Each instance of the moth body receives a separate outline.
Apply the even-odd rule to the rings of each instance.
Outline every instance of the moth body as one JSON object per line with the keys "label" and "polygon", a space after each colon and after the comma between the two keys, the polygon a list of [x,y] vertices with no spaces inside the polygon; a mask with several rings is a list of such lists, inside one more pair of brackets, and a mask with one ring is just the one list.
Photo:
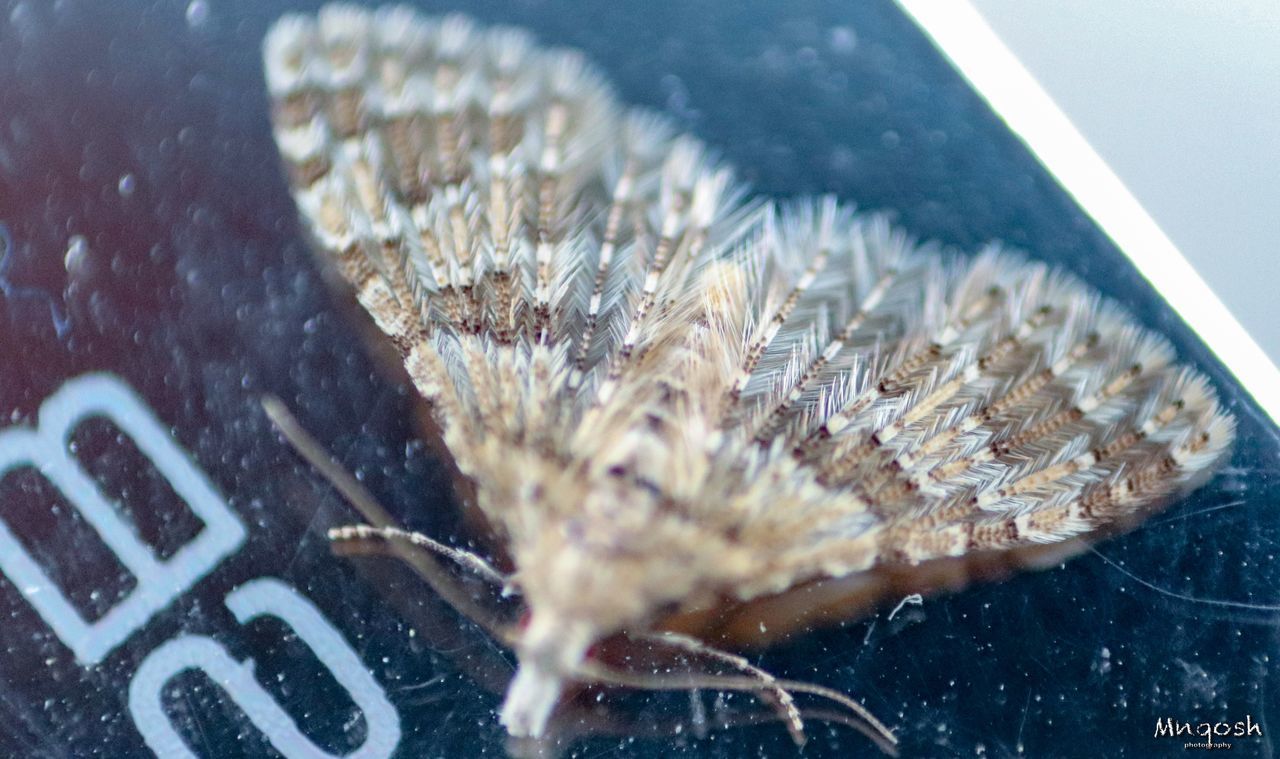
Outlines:
{"label": "moth body", "polygon": [[426,19],[400,7],[373,11],[331,4],[318,17],[286,16],[267,37],[265,56],[276,134],[300,211],[319,250],[398,350],[418,391],[431,404],[445,444],[515,570],[511,580],[528,613],[514,646],[519,663],[500,716],[513,734],[541,734],[567,683],[583,678],[593,645],[619,635],[677,630],[710,642],[741,643],[744,629],[776,629],[863,610],[887,594],[951,586],[977,566],[1023,567],[1135,523],[1206,476],[1232,442],[1233,428],[1203,374],[1178,364],[1169,343],[1067,273],[993,246],[969,258],[917,243],[879,217],[862,215],[830,198],[783,203],[751,199],[707,147],[653,115],[620,107],[604,79],[575,52],[541,48],[520,30],[479,28],[464,18]]}

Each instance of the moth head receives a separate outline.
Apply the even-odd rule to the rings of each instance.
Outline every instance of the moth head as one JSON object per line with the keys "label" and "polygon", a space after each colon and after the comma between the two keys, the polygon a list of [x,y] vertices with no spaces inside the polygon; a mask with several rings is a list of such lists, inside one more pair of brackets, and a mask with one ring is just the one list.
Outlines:
{"label": "moth head", "polygon": [[[644,500],[624,488],[597,483],[598,491],[587,487],[575,515],[547,529],[534,530],[512,546],[517,572],[513,579],[525,603],[526,615],[512,645],[520,663],[503,705],[502,721],[513,735],[541,735],[566,682],[586,680],[592,646],[617,634],[647,630],[674,607],[708,601],[715,595],[706,591],[726,586],[725,571],[743,571],[746,559],[709,543],[706,534],[689,528],[684,522],[650,512]],[[601,500],[614,504],[616,508],[603,508]]]}
{"label": "moth head", "polygon": [[543,734],[552,711],[559,700],[565,684],[580,667],[597,636],[592,625],[581,620],[563,619],[552,613],[535,614],[529,617],[520,634],[515,647],[519,662],[517,672],[508,687],[500,719],[512,735],[539,736]]}

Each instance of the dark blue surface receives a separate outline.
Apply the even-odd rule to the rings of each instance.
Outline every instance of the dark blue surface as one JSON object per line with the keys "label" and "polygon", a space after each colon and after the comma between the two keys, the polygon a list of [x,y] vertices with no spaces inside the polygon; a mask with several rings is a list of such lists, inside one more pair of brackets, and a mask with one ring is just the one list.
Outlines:
{"label": "dark blue surface", "polygon": [[[228,589],[263,574],[284,578],[332,620],[383,686],[402,719],[401,756],[502,756],[508,746],[492,712],[510,670],[499,649],[387,560],[332,558],[323,530],[356,518],[275,436],[257,404],[263,392],[282,396],[310,430],[411,526],[458,541],[445,468],[414,437],[412,393],[369,359],[357,321],[325,285],[304,245],[271,139],[258,53],[262,34],[279,13],[320,4],[240,0],[208,4],[3,1],[0,12],[0,219],[13,239],[2,265],[0,415],[31,425],[38,405],[66,379],[91,371],[111,371],[135,388],[207,472],[251,531],[246,546],[94,669],[81,669],[9,581],[0,581],[0,754],[27,757],[146,755],[127,708],[128,679],[149,651],[181,630],[214,636],[238,658],[254,657],[259,679],[321,747],[339,754],[359,745],[365,729],[352,703],[274,621],[239,626],[220,603]],[[891,3],[650,0],[642,3],[511,2],[423,3],[425,12],[463,9],[482,20],[527,25],[545,42],[582,48],[608,73],[626,102],[659,108],[719,149],[759,191],[780,196],[831,191],[868,209],[890,209],[912,233],[970,249],[996,238],[1072,270],[1172,337],[1182,357],[1209,371],[1240,424],[1236,455],[1209,486],[1133,533],[1059,569],[1021,577],[812,634],[756,659],[778,675],[823,683],[854,694],[901,735],[908,756],[1182,756],[1182,739],[1153,738],[1156,719],[1259,721],[1264,737],[1238,740],[1235,756],[1271,755],[1280,598],[1277,432],[1180,321]],[[798,753],[778,723],[690,734],[688,695],[609,697],[621,736],[582,738],[561,748],[567,756],[792,756]],[[246,718],[200,675],[188,674],[166,708],[192,748],[206,757],[261,756],[270,751]],[[55,562],[99,550],[47,519],[49,495],[6,478],[0,491],[0,515]],[[876,755],[873,746],[850,729],[813,722],[804,757]],[[63,265],[69,237],[83,235],[91,252],[81,267]],[[191,525],[179,518],[157,521],[156,533],[179,535]],[[735,695],[727,707],[743,714],[752,703]],[[701,695],[710,715],[717,714],[714,694]],[[120,590],[127,578],[99,578]]]}

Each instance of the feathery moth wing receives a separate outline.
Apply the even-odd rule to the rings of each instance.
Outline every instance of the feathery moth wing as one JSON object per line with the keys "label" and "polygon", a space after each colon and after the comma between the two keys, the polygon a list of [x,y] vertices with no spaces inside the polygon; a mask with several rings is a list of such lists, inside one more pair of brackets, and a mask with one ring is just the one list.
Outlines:
{"label": "feathery moth wing", "polygon": [[507,692],[501,719],[513,734],[540,734],[566,683],[585,670],[593,645],[622,634],[675,629],[709,642],[748,645],[795,629],[860,612],[890,594],[959,586],[969,579],[1057,560],[1102,534],[1126,528],[1205,477],[1230,444],[1234,428],[1202,374],[1177,364],[1169,344],[1071,276],[996,248],[967,259],[918,244],[879,218],[858,216],[829,198],[791,204],[751,203],[706,148],[653,116],[620,107],[602,77],[573,52],[542,49],[515,29],[480,30],[460,16],[428,21],[407,10],[328,6],[316,18],[287,16],[268,35],[265,58],[278,144],[291,172],[293,193],[317,243],[397,350],[439,425],[444,443],[513,564],[528,618],[514,643],[520,666]]}

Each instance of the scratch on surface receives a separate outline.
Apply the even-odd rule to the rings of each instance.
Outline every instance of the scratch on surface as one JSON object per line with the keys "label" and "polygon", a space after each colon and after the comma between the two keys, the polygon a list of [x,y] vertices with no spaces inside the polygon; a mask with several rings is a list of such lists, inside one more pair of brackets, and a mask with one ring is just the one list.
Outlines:
{"label": "scratch on surface", "polygon": [[1270,669],[1264,661],[1254,657],[1254,662],[1257,666],[1258,678],[1258,719],[1265,738],[1264,749],[1264,755],[1269,759],[1274,755],[1274,746],[1266,716],[1266,693],[1267,679]]}
{"label": "scratch on surface", "polygon": [[[1237,601],[1208,598],[1202,598],[1180,593],[1163,588],[1143,579],[1125,568],[1114,560],[1107,557],[1095,548],[1088,549],[1100,558],[1107,564],[1138,584],[1162,595],[1191,604],[1199,604],[1217,607],[1276,614],[1280,614],[1280,605],[1272,604],[1260,604]],[[1280,623],[1280,619],[1273,617],[1268,619],[1258,620],[1240,620],[1246,622],[1275,625]]]}
{"label": "scratch on surface", "polygon": [[1185,514],[1171,516],[1151,523],[1151,526],[1158,526],[1195,517],[1225,509],[1238,507],[1247,503],[1247,501],[1242,499],[1226,503],[1201,509]]}
{"label": "scratch on surface", "polygon": [[863,642],[863,646],[867,645],[871,638],[873,632],[875,628],[877,620],[873,619],[870,624],[865,634]]}
{"label": "scratch on surface", "polygon": [[1032,689],[1028,689],[1027,695],[1024,704],[1023,714],[1021,719],[1017,738],[1015,746],[1019,754],[1023,754],[1025,750],[1023,742],[1023,736],[1026,723],[1029,712],[1029,706],[1033,693]]}

